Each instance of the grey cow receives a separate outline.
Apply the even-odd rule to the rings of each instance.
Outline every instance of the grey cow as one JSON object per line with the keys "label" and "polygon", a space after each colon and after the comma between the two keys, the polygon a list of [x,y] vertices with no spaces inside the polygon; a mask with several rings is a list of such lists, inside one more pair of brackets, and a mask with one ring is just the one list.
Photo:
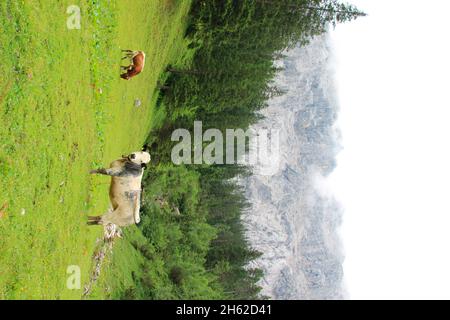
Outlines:
{"label": "grey cow", "polygon": [[111,182],[109,194],[112,207],[108,212],[101,216],[88,216],[88,225],[94,225],[98,224],[105,225],[111,223],[121,227],[139,223],[140,221],[140,209],[141,183],[144,169],[151,159],[150,153],[143,151],[138,151],[114,161],[110,164],[110,168],[103,168],[89,171],[92,174],[101,174],[111,176]]}

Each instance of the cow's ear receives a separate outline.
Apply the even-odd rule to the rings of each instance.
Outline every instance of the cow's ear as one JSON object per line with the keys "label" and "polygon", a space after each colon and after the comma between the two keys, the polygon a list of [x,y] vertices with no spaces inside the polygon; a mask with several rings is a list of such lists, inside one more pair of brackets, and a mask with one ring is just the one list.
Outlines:
{"label": "cow's ear", "polygon": [[146,169],[147,168],[147,164],[143,163],[141,165],[142,168]]}

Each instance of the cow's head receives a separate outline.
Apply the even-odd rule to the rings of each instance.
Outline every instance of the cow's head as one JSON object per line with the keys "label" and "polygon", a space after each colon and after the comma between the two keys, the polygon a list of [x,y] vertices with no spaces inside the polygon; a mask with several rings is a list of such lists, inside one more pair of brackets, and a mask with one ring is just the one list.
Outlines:
{"label": "cow's head", "polygon": [[136,151],[138,152],[134,152],[127,156],[125,156],[123,157],[129,160],[129,161],[139,165],[144,168],[146,168],[147,164],[151,161],[151,157],[149,153],[144,151]]}

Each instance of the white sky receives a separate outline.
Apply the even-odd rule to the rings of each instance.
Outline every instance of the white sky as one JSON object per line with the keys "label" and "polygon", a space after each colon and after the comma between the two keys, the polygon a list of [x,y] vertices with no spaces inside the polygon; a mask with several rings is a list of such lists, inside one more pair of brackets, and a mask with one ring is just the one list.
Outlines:
{"label": "white sky", "polygon": [[338,157],[338,167],[329,180],[334,192],[345,208],[344,221],[341,233],[344,243],[346,258],[344,265],[346,286],[351,299],[407,299],[450,298],[450,152],[449,148],[450,128],[450,1],[446,0],[351,0],[370,16],[337,27],[331,34],[337,61],[337,83],[341,109],[338,124],[342,132],[344,149]]}

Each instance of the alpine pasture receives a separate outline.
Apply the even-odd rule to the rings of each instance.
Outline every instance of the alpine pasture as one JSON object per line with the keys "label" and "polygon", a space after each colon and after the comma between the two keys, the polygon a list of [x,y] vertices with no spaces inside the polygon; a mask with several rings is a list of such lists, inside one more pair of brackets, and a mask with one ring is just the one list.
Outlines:
{"label": "alpine pasture", "polygon": [[[83,286],[89,279],[96,242],[103,232],[101,227],[86,225],[87,215],[102,215],[109,207],[108,193],[109,177],[88,175],[90,169],[106,165],[121,155],[140,149],[152,127],[158,93],[157,84],[168,65],[177,65],[182,58],[186,45],[184,37],[190,1],[158,0],[109,1],[93,0],[67,1],[7,0],[0,3],[0,206],[0,299],[78,299],[82,297]],[[118,243],[114,251],[114,267],[108,264],[90,298],[113,298],[115,287],[126,286],[128,277],[139,262],[126,241]],[[143,73],[129,81],[120,80],[121,49],[143,50],[146,54],[146,68]],[[79,266],[81,273],[81,289],[70,290],[67,286],[67,268],[72,265]],[[66,22],[70,15],[66,11],[70,5],[79,6],[81,15],[80,29],[69,29]],[[140,105],[135,104],[136,98],[141,101]],[[133,236],[133,226],[128,233]]]}

